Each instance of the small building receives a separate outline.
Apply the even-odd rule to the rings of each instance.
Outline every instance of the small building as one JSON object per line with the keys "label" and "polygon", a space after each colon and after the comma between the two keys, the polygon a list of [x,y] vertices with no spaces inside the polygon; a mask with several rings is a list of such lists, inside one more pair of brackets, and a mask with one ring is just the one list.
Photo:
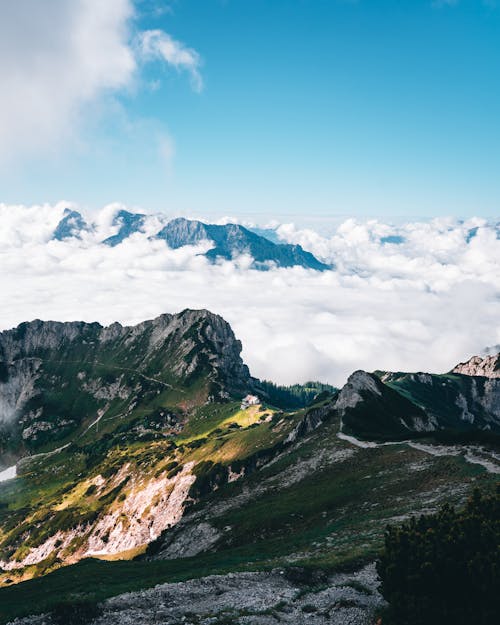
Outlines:
{"label": "small building", "polygon": [[247,396],[243,398],[241,405],[241,409],[243,410],[253,405],[258,405],[261,403],[259,398],[255,395],[248,394]]}

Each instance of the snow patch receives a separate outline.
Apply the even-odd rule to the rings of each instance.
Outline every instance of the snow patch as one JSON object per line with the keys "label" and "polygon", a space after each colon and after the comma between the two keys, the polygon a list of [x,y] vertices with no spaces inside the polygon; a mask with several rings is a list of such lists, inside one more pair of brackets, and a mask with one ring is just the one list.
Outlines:
{"label": "snow patch", "polygon": [[16,465],[14,465],[2,471],[0,471],[0,482],[3,482],[14,478],[17,477],[17,469]]}

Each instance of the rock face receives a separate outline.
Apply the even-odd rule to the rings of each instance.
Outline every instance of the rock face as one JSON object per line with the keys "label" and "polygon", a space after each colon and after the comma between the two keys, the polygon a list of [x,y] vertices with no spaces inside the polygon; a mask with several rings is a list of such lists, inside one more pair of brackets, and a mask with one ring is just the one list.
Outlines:
{"label": "rock face", "polygon": [[229,260],[241,254],[250,254],[254,260],[253,267],[259,269],[268,269],[273,264],[279,267],[285,267],[300,266],[321,271],[327,270],[332,267],[318,261],[311,253],[304,251],[300,245],[277,244],[237,224],[217,225],[207,224],[182,218],[178,218],[169,222],[156,236],[166,241],[169,246],[174,249],[188,245],[195,245],[208,239],[215,246],[205,254],[209,260],[215,261],[219,258]]}
{"label": "rock face", "polygon": [[116,503],[97,518],[89,518],[69,528],[49,533],[44,541],[28,550],[23,558],[0,559],[0,569],[11,571],[39,563],[49,557],[58,557],[63,560],[75,562],[84,557],[111,555],[132,550],[145,545],[154,540],[167,528],[173,526],[181,519],[190,487],[196,479],[191,471],[194,463],[187,463],[179,473],[169,479],[166,471],[156,477],[148,477],[135,473],[128,464],[123,465],[118,474],[111,480],[106,481],[99,475],[91,482],[102,497],[114,489],[123,491],[123,500],[119,507]]}
{"label": "rock face", "polygon": [[400,373],[380,372],[376,375],[358,371],[351,375],[335,402],[335,408],[342,416],[343,432],[367,439],[387,440],[410,437],[424,433],[443,430],[463,433],[484,432],[500,433],[500,379],[458,374],[438,375],[423,373]]}
{"label": "rock face", "polygon": [[104,240],[103,243],[112,247],[118,245],[131,235],[142,230],[147,215],[131,213],[125,210],[121,210],[114,216],[112,224],[119,227],[118,232],[114,235]]}
{"label": "rock face", "polygon": [[471,376],[482,376],[490,378],[500,378],[500,353],[484,357],[474,356],[467,361],[459,364],[453,368],[452,373],[456,373]]}
{"label": "rock face", "polygon": [[382,382],[375,375],[362,371],[356,371],[349,378],[346,384],[340,392],[335,404],[335,408],[341,415],[343,432],[349,434],[356,434],[366,438],[378,438],[387,439],[405,437],[411,432],[434,429],[433,423],[425,412],[402,395]]}
{"label": "rock face", "polygon": [[76,211],[68,209],[65,209],[63,217],[57,226],[53,234],[53,239],[61,241],[73,237],[80,238],[82,232],[90,230],[90,228],[80,213]]}
{"label": "rock face", "polygon": [[0,452],[6,452],[23,445],[32,449],[77,431],[85,419],[98,418],[107,412],[129,414],[135,409],[146,409],[159,393],[199,386],[195,401],[202,402],[211,398],[218,399],[244,394],[251,385],[250,375],[240,356],[241,346],[229,325],[222,318],[207,311],[186,310],[176,315],[165,315],[129,328],[116,323],[104,328],[99,323],[35,321],[20,324],[17,328],[0,333]]}

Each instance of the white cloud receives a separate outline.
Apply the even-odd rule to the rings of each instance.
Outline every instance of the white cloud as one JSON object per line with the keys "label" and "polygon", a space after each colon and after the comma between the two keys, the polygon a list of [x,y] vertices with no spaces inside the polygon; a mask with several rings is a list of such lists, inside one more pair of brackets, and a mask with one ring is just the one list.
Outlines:
{"label": "white cloud", "polygon": [[179,71],[187,71],[190,75],[192,87],[195,91],[200,92],[203,88],[203,81],[200,72],[201,59],[199,55],[195,50],[176,40],[166,33],[160,30],[148,30],[141,33],[139,37],[139,46],[142,53],[146,59],[160,59]]}
{"label": "white cloud", "polygon": [[37,0],[21,0],[2,3],[0,10],[0,77],[3,95],[0,99],[0,158],[6,159],[13,153],[53,148],[57,143],[71,135],[74,125],[84,105],[94,101],[103,91],[119,89],[129,84],[136,66],[132,52],[128,44],[128,22],[134,10],[129,0],[75,0],[71,2],[60,0],[42,3]]}
{"label": "white cloud", "polygon": [[[243,343],[244,357],[254,375],[288,383],[315,378],[339,384],[356,368],[445,372],[456,363],[500,341],[500,242],[494,227],[481,220],[460,221],[439,219],[429,222],[405,224],[397,228],[374,220],[362,223],[347,219],[327,238],[311,230],[298,230],[291,225],[279,227],[281,237],[300,243],[323,258],[337,263],[337,271],[318,273],[297,267],[260,272],[249,269],[249,257],[211,266],[201,254],[209,245],[169,250],[163,242],[149,238],[162,226],[162,217],[149,216],[143,233],[138,233],[112,249],[98,242],[113,233],[112,218],[121,205],[110,205],[92,217],[97,229],[78,240],[50,241],[51,234],[67,203],[54,207],[0,206],[0,287],[2,295],[2,330],[32,318],[133,323],[187,307],[207,308],[226,317]],[[383,243],[383,237],[400,236],[405,240],[399,244]]]}
{"label": "white cloud", "polygon": [[134,0],[52,0],[46,3],[35,0],[19,0],[0,3],[0,78],[2,93],[0,100],[0,162],[13,161],[20,156],[43,153],[57,152],[69,143],[78,140],[84,121],[95,116],[100,104],[115,93],[129,90],[138,78],[138,49],[134,42],[143,35],[151,52],[156,44],[162,52],[164,60],[177,69],[188,69],[195,87],[201,88],[202,81],[199,72],[199,56],[195,51],[182,46],[161,31],[149,31],[143,34],[134,32]]}

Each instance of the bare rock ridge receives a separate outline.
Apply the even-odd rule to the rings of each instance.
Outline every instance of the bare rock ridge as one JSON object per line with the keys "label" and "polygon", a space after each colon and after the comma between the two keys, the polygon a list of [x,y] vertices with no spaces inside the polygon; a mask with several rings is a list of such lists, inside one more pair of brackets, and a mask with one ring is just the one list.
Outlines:
{"label": "bare rock ridge", "polygon": [[477,356],[473,356],[467,362],[460,363],[453,368],[451,372],[472,376],[482,376],[490,378],[500,378],[500,353],[483,357]]}

